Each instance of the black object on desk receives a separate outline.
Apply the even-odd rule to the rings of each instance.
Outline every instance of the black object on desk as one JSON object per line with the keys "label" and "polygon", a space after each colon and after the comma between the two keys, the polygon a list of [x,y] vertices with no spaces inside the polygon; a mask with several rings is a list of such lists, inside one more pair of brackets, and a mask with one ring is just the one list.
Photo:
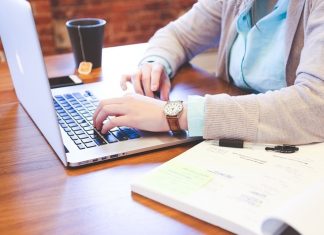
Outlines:
{"label": "black object on desk", "polygon": [[49,79],[50,87],[51,88],[56,88],[70,86],[79,85],[84,83],[82,81],[78,76],[74,75],[70,75],[68,76],[64,76],[51,78]]}
{"label": "black object on desk", "polygon": [[277,145],[279,146],[270,147],[266,147],[265,150],[268,151],[273,151],[283,153],[293,153],[298,151],[299,149],[299,148],[293,145]]}
{"label": "black object on desk", "polygon": [[[225,147],[238,148],[243,148],[249,143],[247,143],[240,139],[219,139],[219,146]],[[298,151],[299,149],[299,148],[293,145],[288,145],[282,144],[284,145],[278,145],[269,147],[265,147],[265,150],[268,151],[273,151],[283,153],[293,153]],[[251,145],[250,143],[249,145]]]}

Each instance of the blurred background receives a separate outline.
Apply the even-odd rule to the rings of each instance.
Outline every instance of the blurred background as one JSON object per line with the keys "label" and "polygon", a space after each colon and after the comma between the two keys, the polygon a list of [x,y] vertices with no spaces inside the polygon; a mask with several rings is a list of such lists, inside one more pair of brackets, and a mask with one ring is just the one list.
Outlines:
{"label": "blurred background", "polygon": [[[189,9],[197,1],[195,0],[97,0],[29,0],[32,6],[39,37],[44,55],[49,55],[70,52],[70,44],[65,24],[68,19],[85,17],[104,18],[108,23],[105,29],[104,47],[145,42],[153,35],[155,31],[175,19]],[[0,61],[5,59],[2,46],[0,44]]]}

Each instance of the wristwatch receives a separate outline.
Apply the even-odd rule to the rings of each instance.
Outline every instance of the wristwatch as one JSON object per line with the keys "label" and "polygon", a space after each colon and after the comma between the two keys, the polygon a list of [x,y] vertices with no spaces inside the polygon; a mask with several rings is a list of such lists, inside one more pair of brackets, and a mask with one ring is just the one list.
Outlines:
{"label": "wristwatch", "polygon": [[179,122],[179,118],[183,110],[183,101],[169,101],[165,104],[164,109],[164,113],[166,117],[170,130],[174,133],[179,133],[181,130]]}

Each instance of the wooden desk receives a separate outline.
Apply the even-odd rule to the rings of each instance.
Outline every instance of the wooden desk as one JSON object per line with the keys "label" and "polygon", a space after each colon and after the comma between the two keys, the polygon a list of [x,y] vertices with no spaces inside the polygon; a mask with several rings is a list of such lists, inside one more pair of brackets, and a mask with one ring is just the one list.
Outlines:
{"label": "wooden desk", "polygon": [[[175,147],[137,155],[133,157],[98,164],[77,169],[65,169],[43,137],[18,102],[12,86],[9,73],[6,65],[2,64],[0,68],[0,234],[47,234],[114,234],[164,234],[229,234],[228,232],[187,215],[130,192],[130,183],[135,177],[144,173],[188,149],[192,144]],[[174,82],[174,87],[171,98],[184,97],[188,94],[214,93],[225,92],[239,95],[240,91],[221,81],[217,81],[208,74],[188,66],[181,69]],[[103,68],[100,79],[106,80],[112,83],[118,83],[121,73],[134,68],[146,45],[133,45],[104,49]],[[46,62],[49,75],[54,76],[70,74],[74,72],[74,67],[72,54],[47,57]]]}

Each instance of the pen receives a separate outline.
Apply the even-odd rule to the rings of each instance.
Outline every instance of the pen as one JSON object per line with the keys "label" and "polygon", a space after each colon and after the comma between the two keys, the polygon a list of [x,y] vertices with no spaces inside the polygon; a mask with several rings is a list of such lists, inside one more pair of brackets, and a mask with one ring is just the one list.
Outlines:
{"label": "pen", "polygon": [[[214,143],[215,144],[219,146],[235,148],[252,148],[253,146],[253,144],[248,142],[246,142],[240,139],[227,139],[223,138],[218,140],[218,144],[216,140]],[[277,145],[269,147],[270,146],[265,147],[265,150],[268,151],[273,151],[283,153],[293,153],[299,150],[299,148],[293,145],[288,145],[285,144],[281,145]]]}

